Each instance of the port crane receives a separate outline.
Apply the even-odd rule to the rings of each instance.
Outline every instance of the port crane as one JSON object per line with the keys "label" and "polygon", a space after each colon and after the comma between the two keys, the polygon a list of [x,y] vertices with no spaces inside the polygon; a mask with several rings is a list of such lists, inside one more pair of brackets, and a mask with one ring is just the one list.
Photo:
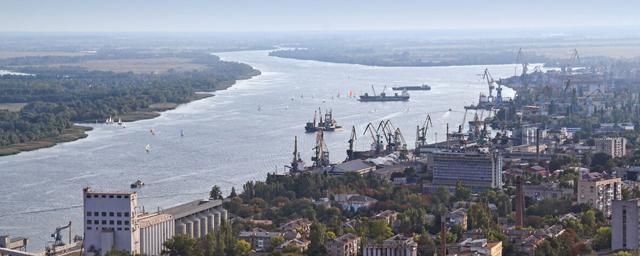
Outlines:
{"label": "port crane", "polygon": [[297,135],[294,138],[294,145],[293,158],[290,166],[284,166],[289,168],[290,172],[293,173],[301,171],[304,166],[304,162],[302,160],[298,151]]}
{"label": "port crane", "polygon": [[352,126],[351,135],[349,141],[348,139],[349,147],[347,150],[347,160],[354,160],[354,144],[356,139],[357,141],[357,136],[355,126]]}
{"label": "port crane", "polygon": [[72,244],[71,231],[71,227],[72,223],[70,220],[68,224],[64,226],[56,227],[55,231],[51,235],[51,236],[54,240],[51,244],[46,246],[46,254],[44,255],[55,255],[56,253],[56,248],[65,245],[63,241],[62,231],[67,230],[68,230],[69,234],[68,235],[68,244]]}
{"label": "port crane", "polygon": [[423,127],[417,126],[416,135],[416,144],[415,146],[416,152],[420,146],[425,146],[426,144],[426,134],[429,128],[433,127],[432,121],[431,120],[430,115],[427,115],[427,116],[424,121],[422,126]]}
{"label": "port crane", "polygon": [[571,53],[569,60],[568,66],[566,68],[566,72],[571,73],[572,73],[573,69],[573,67],[580,63],[580,57],[577,49],[574,49]]}
{"label": "port crane", "polygon": [[488,97],[489,101],[493,101],[494,97],[493,95],[493,91],[495,87],[494,85],[494,81],[488,69],[489,68],[485,68],[482,78],[486,80],[489,88],[489,93]]}
{"label": "port crane", "polygon": [[330,165],[329,152],[327,147],[324,141],[324,137],[322,129],[316,133],[316,145],[313,149],[314,151],[314,155],[312,158],[313,163],[314,161],[313,167],[326,167]]}
{"label": "port crane", "polygon": [[363,135],[367,134],[367,132],[369,132],[372,138],[373,143],[372,144],[372,149],[374,150],[375,154],[379,154],[381,152],[383,145],[379,131],[376,129],[374,129],[374,125],[370,122],[366,127],[364,132]]}
{"label": "port crane", "polygon": [[516,62],[521,64],[522,65],[522,69],[521,78],[525,78],[527,74],[528,70],[528,65],[529,65],[526,59],[526,57],[523,51],[522,52],[522,48],[519,48],[518,52],[516,56]]}

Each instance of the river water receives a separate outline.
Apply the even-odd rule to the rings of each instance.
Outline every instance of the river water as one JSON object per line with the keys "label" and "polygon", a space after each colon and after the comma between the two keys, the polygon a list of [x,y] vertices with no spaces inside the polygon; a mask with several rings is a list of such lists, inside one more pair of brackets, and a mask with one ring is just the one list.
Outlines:
{"label": "river water", "polygon": [[[262,75],[239,82],[228,90],[217,92],[216,96],[183,105],[154,119],[128,123],[126,129],[115,125],[95,125],[88,138],[43,149],[0,158],[0,233],[30,237],[29,251],[41,251],[55,228],[73,220],[74,235],[82,231],[82,187],[90,186],[96,189],[129,190],[129,184],[138,179],[143,180],[147,185],[138,191],[141,203],[149,211],[208,196],[209,188],[215,184],[221,186],[226,196],[233,185],[238,189],[248,180],[264,179],[267,172],[280,171],[290,161],[294,136],[298,136],[303,158],[308,164],[316,135],[304,133],[304,124],[312,118],[315,108],[332,109],[335,117],[344,130],[325,134],[332,161],[344,160],[351,126],[355,125],[358,133],[357,150],[369,149],[371,141],[368,135],[361,135],[367,122],[391,119],[394,125],[401,128],[411,148],[415,139],[415,127],[423,122],[427,114],[431,115],[435,128],[428,132],[429,142],[444,138],[446,123],[456,128],[463,119],[463,106],[477,101],[479,93],[488,87],[480,75],[486,66],[420,67],[375,67],[347,64],[338,64],[269,57],[267,51],[218,53],[224,60],[244,62],[262,71]],[[373,84],[380,91],[384,85],[419,85],[425,83],[431,85],[432,91],[413,91],[409,102],[378,102],[362,103],[346,97],[350,89],[354,96],[370,91]],[[488,66],[495,78],[513,75],[515,65]],[[513,96],[513,90],[504,89],[504,96]],[[146,154],[145,147],[148,143],[152,150]]]}

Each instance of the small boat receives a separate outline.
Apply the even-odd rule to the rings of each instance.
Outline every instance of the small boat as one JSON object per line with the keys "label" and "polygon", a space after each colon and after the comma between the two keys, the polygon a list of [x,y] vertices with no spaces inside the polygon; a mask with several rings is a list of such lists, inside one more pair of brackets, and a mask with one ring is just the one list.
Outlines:
{"label": "small boat", "polygon": [[148,143],[145,147],[145,149],[146,153],[150,153],[151,149],[151,147]]}
{"label": "small boat", "polygon": [[144,187],[143,186],[145,185],[143,181],[139,180],[136,181],[129,186],[133,189]]}
{"label": "small boat", "polygon": [[118,118],[118,125],[123,125],[123,123],[121,119],[122,118]]}
{"label": "small boat", "polygon": [[122,126],[124,128],[126,128],[126,125],[123,121]]}
{"label": "small boat", "polygon": [[181,137],[184,137],[184,131],[185,130],[181,129],[180,134]]}
{"label": "small boat", "polygon": [[150,130],[151,135],[154,135],[155,137],[155,131],[152,127]]}

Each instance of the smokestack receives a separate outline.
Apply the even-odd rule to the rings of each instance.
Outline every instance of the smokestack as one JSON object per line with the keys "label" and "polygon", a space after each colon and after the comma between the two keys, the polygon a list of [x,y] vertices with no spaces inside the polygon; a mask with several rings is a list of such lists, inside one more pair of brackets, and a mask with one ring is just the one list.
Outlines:
{"label": "smokestack", "polygon": [[540,161],[539,157],[540,151],[540,132],[539,128],[536,128],[536,162],[538,162]]}
{"label": "smokestack", "polygon": [[524,227],[524,201],[523,182],[523,178],[522,176],[518,176],[517,178],[516,176],[516,183],[517,188],[516,197],[516,228],[520,228]]}

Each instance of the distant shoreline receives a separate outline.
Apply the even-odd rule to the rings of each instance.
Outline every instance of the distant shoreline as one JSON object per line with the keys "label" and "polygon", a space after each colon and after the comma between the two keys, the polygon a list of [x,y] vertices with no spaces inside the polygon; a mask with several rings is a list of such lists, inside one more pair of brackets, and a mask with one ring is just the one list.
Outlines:
{"label": "distant shoreline", "polygon": [[[71,128],[67,129],[60,134],[56,136],[44,138],[39,140],[5,146],[0,146],[0,157],[4,156],[15,155],[24,152],[32,151],[40,149],[52,147],[61,143],[70,142],[85,138],[90,135],[86,133],[94,128],[81,124],[90,124],[96,122],[101,123],[97,120],[85,120],[75,124]],[[123,122],[133,122],[141,120],[153,119],[160,116],[162,112],[174,109],[181,105],[215,96],[214,92],[227,89],[234,85],[237,81],[249,79],[262,74],[257,69],[256,71],[230,83],[214,91],[208,92],[198,92],[187,102],[181,104],[173,103],[167,103],[153,104],[143,110],[131,112],[121,115],[115,118],[121,118]]]}

